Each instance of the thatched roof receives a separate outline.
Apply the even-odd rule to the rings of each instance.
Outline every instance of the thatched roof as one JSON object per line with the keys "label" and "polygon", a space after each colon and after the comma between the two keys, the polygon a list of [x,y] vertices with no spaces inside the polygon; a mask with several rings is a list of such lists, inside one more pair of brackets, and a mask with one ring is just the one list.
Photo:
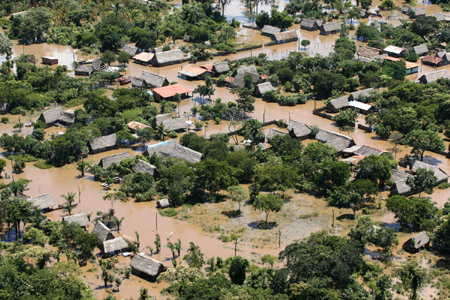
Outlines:
{"label": "thatched roof", "polygon": [[120,163],[122,160],[130,158],[130,156],[128,152],[126,151],[124,152],[108,156],[105,157],[100,160],[99,165],[100,166],[104,169],[106,169],[110,166],[115,163],[116,164]]}
{"label": "thatched roof", "polygon": [[132,57],[133,56],[137,54],[138,50],[138,48],[134,46],[129,45],[125,45],[121,50],[121,51],[126,53]]}
{"label": "thatched roof", "polygon": [[56,203],[51,194],[50,193],[46,193],[38,196],[27,199],[30,202],[38,209],[41,210],[45,210],[50,209],[56,205]]}
{"label": "thatched roof", "polygon": [[423,231],[418,234],[412,237],[411,239],[413,243],[413,246],[417,249],[421,248],[426,245],[430,242],[430,239],[426,232]]}
{"label": "thatched roof", "polygon": [[340,32],[341,30],[341,23],[339,22],[330,22],[332,23],[327,23],[322,25],[321,28],[321,32],[326,33]]}
{"label": "thatched roof", "polygon": [[356,150],[356,147],[353,153],[357,155],[361,155],[366,156],[375,155],[377,156],[382,154],[384,152],[380,150],[379,149],[364,145],[362,146],[358,146]]}
{"label": "thatched roof", "polygon": [[449,53],[445,51],[441,51],[437,53],[437,57],[441,58],[447,61],[450,61],[450,53]]}
{"label": "thatched roof", "polygon": [[330,100],[327,104],[327,109],[333,112],[337,112],[342,109],[348,107],[348,98],[347,96],[343,96],[338,98]]}
{"label": "thatched roof", "polygon": [[443,12],[439,12],[437,13],[429,15],[435,17],[438,22],[441,22],[446,20],[445,15]]}
{"label": "thatched roof", "polygon": [[137,77],[133,76],[131,81],[132,87],[137,88],[143,88],[144,86],[144,81],[141,77]]}
{"label": "thatched roof", "polygon": [[169,113],[165,113],[167,114],[159,114],[154,117],[152,123],[153,126],[156,127],[163,123],[172,119],[172,115]]}
{"label": "thatched roof", "polygon": [[442,69],[444,70],[440,70],[432,72],[422,75],[419,79],[420,82],[425,83],[431,83],[436,81],[441,78],[448,78],[450,77],[446,69]]}
{"label": "thatched roof", "polygon": [[143,254],[137,253],[136,253],[131,261],[131,266],[133,269],[138,271],[138,272],[149,276],[155,278],[162,272],[164,271],[164,267],[162,263],[154,259]]}
{"label": "thatched roof", "polygon": [[278,42],[278,43],[283,42],[297,41],[298,40],[298,36],[296,31],[295,30],[291,30],[291,31],[280,32],[280,33],[274,35],[274,40]]}
{"label": "thatched roof", "polygon": [[306,124],[294,121],[291,121],[288,126],[287,128],[291,133],[291,134],[297,138],[305,138],[311,134],[311,130]]}
{"label": "thatched roof", "polygon": [[140,159],[139,159],[135,165],[133,169],[134,172],[138,172],[147,173],[153,176],[157,170],[157,168],[151,164],[147,162]]}
{"label": "thatched roof", "polygon": [[359,97],[364,96],[362,97],[367,97],[371,95],[371,92],[375,89],[371,88],[370,88],[362,90],[358,91],[356,91],[351,93],[348,99],[350,101],[354,101],[358,100]]}
{"label": "thatched roof", "polygon": [[425,54],[429,51],[426,44],[423,44],[413,47],[414,48],[414,52],[419,56],[421,56]]}
{"label": "thatched roof", "polygon": [[64,123],[67,124],[73,124],[75,121],[75,116],[73,112],[71,111],[66,111],[68,112],[63,111],[62,107],[57,107],[46,111],[42,113],[38,120],[40,120],[48,125],[58,122]]}
{"label": "thatched roof", "polygon": [[158,208],[166,208],[170,206],[170,202],[167,198],[165,199],[161,199],[156,202]]}
{"label": "thatched roof", "polygon": [[284,135],[288,134],[288,133],[275,128],[270,128],[270,129],[266,137],[267,139],[267,141],[269,141],[277,135]]}
{"label": "thatched roof", "polygon": [[109,148],[115,147],[117,144],[117,137],[116,133],[115,133],[108,135],[95,138],[94,138],[89,141],[89,145],[92,151],[95,152],[104,151]]}
{"label": "thatched roof", "polygon": [[405,5],[403,5],[402,10],[403,13],[408,15],[411,10],[414,14],[414,17],[423,16],[424,16],[426,12],[424,8],[418,7],[413,7]]}
{"label": "thatched roof", "polygon": [[113,234],[109,228],[103,223],[101,221],[97,221],[92,232],[98,236],[102,242],[113,239],[115,238]]}
{"label": "thatched roof", "polygon": [[175,140],[170,140],[172,141],[163,142],[153,145],[148,146],[143,155],[151,155],[155,153],[160,156],[173,157],[182,159],[187,162],[192,163],[196,163],[200,161],[202,157],[202,154],[189,148],[177,144]]}
{"label": "thatched roof", "polygon": [[256,90],[256,91],[259,95],[263,95],[265,92],[272,91],[276,91],[277,89],[276,87],[272,85],[272,83],[268,81],[268,82],[261,83],[257,85]]}
{"label": "thatched roof", "polygon": [[335,148],[339,152],[355,144],[353,139],[351,137],[334,132],[321,129],[320,128],[315,138],[320,141],[325,143]]}
{"label": "thatched roof", "polygon": [[303,18],[300,23],[300,27],[303,29],[310,30],[317,30],[323,23],[323,21],[321,20],[315,19],[311,19]]}
{"label": "thatched roof", "polygon": [[377,48],[371,47],[364,45],[360,45],[356,53],[357,56],[366,58],[371,60],[377,57],[380,57],[381,52],[382,52],[381,50]]}
{"label": "thatched roof", "polygon": [[227,73],[231,70],[230,69],[229,65],[227,61],[222,61],[224,62],[215,63],[213,66],[213,71],[218,74],[222,74]]}
{"label": "thatched roof", "polygon": [[414,172],[417,172],[417,169],[422,168],[431,171],[433,171],[434,175],[437,179],[437,184],[444,182],[448,182],[447,181],[449,177],[444,171],[437,166],[433,165],[417,160],[412,164],[411,170]]}
{"label": "thatched roof", "polygon": [[79,226],[84,227],[88,226],[90,222],[87,213],[81,213],[77,214],[66,216],[62,218],[63,221],[69,223],[69,224],[72,223],[78,224]]}
{"label": "thatched roof", "polygon": [[80,64],[76,66],[74,70],[75,74],[75,75],[80,76],[90,76],[95,70],[93,66],[89,64]]}
{"label": "thatched roof", "polygon": [[273,36],[273,35],[278,33],[282,30],[280,28],[268,25],[264,25],[264,26],[261,31],[262,34],[268,36]]}
{"label": "thatched roof", "polygon": [[155,56],[154,60],[155,60],[157,65],[173,64],[177,63],[182,62],[184,58],[184,54],[181,50],[177,49],[178,50],[174,50],[161,52],[156,53]]}
{"label": "thatched roof", "polygon": [[235,71],[233,78],[234,76],[234,80],[231,82],[231,86],[235,88],[241,88],[244,86],[245,82],[244,80],[247,75],[251,76],[253,84],[254,83],[258,83],[261,79],[259,74],[256,68],[256,66],[252,65],[248,66],[242,65]]}
{"label": "thatched roof", "polygon": [[391,172],[391,178],[390,178],[394,184],[391,188],[391,193],[393,194],[406,195],[410,193],[411,192],[411,188],[407,183],[408,178],[413,177],[411,174],[406,172],[395,169],[392,169]]}
{"label": "thatched roof", "polygon": [[152,88],[161,87],[169,84],[169,82],[166,77],[147,71],[143,70],[140,77],[146,85],[147,87]]}
{"label": "thatched roof", "polygon": [[126,240],[122,237],[118,237],[116,238],[104,241],[103,244],[104,253],[110,253],[119,252],[129,248],[129,245]]}
{"label": "thatched roof", "polygon": [[163,124],[165,128],[168,132],[186,130],[188,126],[183,118],[172,118],[172,116],[169,112],[169,114],[161,114],[154,117],[152,124],[155,128],[161,124]]}

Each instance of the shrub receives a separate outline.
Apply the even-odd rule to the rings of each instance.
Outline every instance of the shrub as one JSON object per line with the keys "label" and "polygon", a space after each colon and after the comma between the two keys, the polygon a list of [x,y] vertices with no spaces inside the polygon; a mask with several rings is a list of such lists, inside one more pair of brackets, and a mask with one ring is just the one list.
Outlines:
{"label": "shrub", "polygon": [[176,209],[172,207],[168,208],[159,210],[159,214],[163,216],[169,217],[173,217],[177,216],[178,213]]}
{"label": "shrub", "polygon": [[9,118],[7,117],[1,117],[1,123],[6,124],[9,122]]}

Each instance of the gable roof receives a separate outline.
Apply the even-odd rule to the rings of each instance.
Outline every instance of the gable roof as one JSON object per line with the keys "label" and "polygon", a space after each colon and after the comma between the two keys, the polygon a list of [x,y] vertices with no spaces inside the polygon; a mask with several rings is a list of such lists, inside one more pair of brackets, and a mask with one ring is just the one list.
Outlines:
{"label": "gable roof", "polygon": [[155,88],[154,87],[153,92],[157,94],[163,98],[169,98],[174,96],[177,94],[181,95],[186,94],[192,92],[192,89],[187,88],[177,83],[171,85]]}
{"label": "gable roof", "polygon": [[339,22],[332,22],[330,23],[326,23],[321,26],[321,30],[325,32],[341,31],[341,23]]}
{"label": "gable roof", "polygon": [[447,181],[449,177],[444,171],[437,166],[433,165],[417,160],[412,164],[411,170],[414,172],[417,172],[417,169],[422,168],[431,171],[433,171],[434,175],[437,179],[437,184],[441,183],[442,182],[447,182]]}
{"label": "gable roof", "polygon": [[151,127],[147,125],[136,121],[131,121],[127,123],[127,127],[132,130],[136,130],[140,129],[141,130],[146,128],[150,128]]}
{"label": "gable roof", "polygon": [[40,210],[44,210],[49,209],[56,205],[56,203],[51,194],[49,193],[45,193],[47,194],[42,194],[35,197],[32,197],[28,199],[27,200],[33,204],[36,208]]}
{"label": "gable roof", "polygon": [[122,160],[130,158],[128,151],[126,151],[124,152],[108,156],[105,157],[100,160],[99,165],[104,169],[106,169],[115,163],[116,164],[120,163]]}
{"label": "gable roof", "polygon": [[334,147],[339,152],[355,144],[352,138],[348,136],[344,135],[334,132],[321,129],[320,129],[315,137],[316,139],[329,145],[330,146]]}
{"label": "gable roof", "polygon": [[157,170],[157,168],[151,164],[147,162],[140,159],[139,159],[135,165],[133,169],[134,172],[140,172],[149,174],[153,176]]}
{"label": "gable roof", "polygon": [[427,45],[426,44],[423,44],[413,47],[414,48],[414,52],[419,56],[421,56],[427,53],[428,51]]}
{"label": "gable roof", "polygon": [[392,169],[391,172],[391,178],[390,178],[393,182],[394,183],[391,189],[392,194],[406,195],[410,193],[411,192],[411,188],[407,183],[408,178],[413,177],[415,177],[413,175],[407,172],[401,171],[396,169]]}
{"label": "gable roof", "polygon": [[274,40],[278,41],[276,42],[290,41],[294,41],[298,40],[298,36],[296,31],[294,30],[290,30],[292,31],[286,31],[278,33],[274,35]]}
{"label": "gable roof", "polygon": [[287,129],[297,138],[303,138],[308,136],[311,134],[311,130],[306,124],[294,121],[291,121],[288,126]]}
{"label": "gable roof", "polygon": [[215,63],[213,66],[213,71],[219,74],[221,74],[226,73],[230,71],[230,69],[229,65],[227,61],[222,61],[224,62]]}
{"label": "gable roof", "polygon": [[267,141],[269,141],[277,135],[284,135],[288,134],[287,132],[279,130],[279,129],[274,128],[270,128],[270,129],[266,137],[267,139]]}
{"label": "gable roof", "polygon": [[315,19],[311,19],[303,18],[300,23],[300,26],[305,29],[316,29],[323,24],[323,21],[321,20]]}
{"label": "gable roof", "polygon": [[358,100],[360,96],[366,97],[370,96],[372,91],[375,89],[373,88],[369,88],[367,89],[361,90],[353,92],[350,94],[349,99],[351,101]]}
{"label": "gable roof", "polygon": [[132,57],[133,60],[141,61],[142,62],[147,63],[151,61],[155,55],[154,53],[148,52],[142,52]]}
{"label": "gable roof", "polygon": [[252,82],[255,83],[259,82],[261,79],[259,74],[256,68],[256,66],[252,65],[247,66],[245,65],[241,65],[234,73],[233,77],[235,78],[231,81],[231,86],[240,88],[244,86],[245,84],[245,76],[249,75],[252,79]]}
{"label": "gable roof", "polygon": [[159,52],[155,54],[155,60],[157,64],[161,64],[172,63],[180,61],[180,62],[184,59],[184,55],[182,51],[178,49],[175,50]]}
{"label": "gable roof", "polygon": [[448,78],[450,77],[446,69],[441,69],[443,70],[440,70],[432,72],[422,75],[419,79],[419,81],[426,83],[430,83],[436,81],[441,78]]}
{"label": "gable roof", "polygon": [[129,54],[132,58],[132,56],[136,55],[137,51],[138,53],[138,48],[134,46],[130,45],[125,45],[121,50],[121,51],[126,53]]}
{"label": "gable roof", "polygon": [[368,156],[372,155],[376,155],[377,156],[382,154],[384,152],[374,147],[363,145],[356,149],[355,149],[354,153],[357,155]]}
{"label": "gable roof", "polygon": [[403,48],[392,45],[390,45],[385,48],[382,50],[388,53],[390,53],[397,54],[397,55],[401,54],[404,50]]}
{"label": "gable roof", "polygon": [[103,242],[107,240],[113,239],[115,238],[114,235],[108,227],[103,223],[99,220],[98,220],[94,227],[92,231],[92,233],[96,234],[100,239]]}
{"label": "gable roof", "polygon": [[278,33],[282,30],[280,28],[269,25],[264,25],[264,26],[261,31],[262,34],[264,35],[268,35],[270,36]]}
{"label": "gable roof", "polygon": [[78,224],[79,226],[84,227],[88,226],[90,222],[87,213],[80,213],[78,214],[71,215],[67,216],[64,216],[62,219],[63,221],[69,223],[69,224],[72,223]]}
{"label": "gable roof", "polygon": [[377,48],[371,47],[364,45],[360,45],[356,53],[356,55],[366,58],[372,59],[375,57],[380,56],[381,52],[381,50]]}
{"label": "gable roof", "polygon": [[157,74],[144,70],[143,70],[141,74],[141,79],[145,82],[147,86],[149,86],[153,88],[157,87],[161,87],[168,84],[168,82],[167,78],[161,75]]}
{"label": "gable roof", "polygon": [[338,111],[343,108],[348,107],[349,103],[348,98],[347,96],[343,96],[338,98],[330,100],[327,104],[327,107],[332,110]]}
{"label": "gable roof", "polygon": [[111,253],[124,250],[130,247],[129,246],[129,245],[123,237],[118,237],[116,238],[104,241],[103,244],[103,248],[105,253]]}
{"label": "gable roof", "polygon": [[70,124],[73,124],[75,121],[75,117],[74,113],[68,111],[64,112],[61,106],[54,108],[46,111],[42,113],[38,120],[40,120],[47,124],[58,122],[58,121]]}
{"label": "gable roof", "polygon": [[140,272],[150,276],[152,277],[156,277],[157,276],[163,271],[164,267],[162,263],[152,258],[140,253],[136,253],[132,259],[130,264],[132,268]]}
{"label": "gable roof", "polygon": [[89,146],[91,147],[92,151],[96,151],[105,149],[116,146],[117,142],[117,137],[116,133],[112,134],[95,138],[91,139],[89,142]]}
{"label": "gable roof", "polygon": [[365,103],[358,101],[349,101],[348,104],[349,107],[358,109],[362,111],[367,112],[372,108],[372,106],[366,103]]}
{"label": "gable roof", "polygon": [[262,95],[266,92],[271,91],[276,91],[277,89],[277,88],[273,86],[271,82],[268,81],[268,82],[261,83],[257,85],[256,90],[260,95]]}
{"label": "gable roof", "polygon": [[412,246],[416,249],[418,249],[424,246],[430,242],[430,238],[429,237],[424,230],[418,234],[414,236],[411,238],[412,244]]}
{"label": "gable roof", "polygon": [[196,163],[200,161],[202,157],[202,153],[193,150],[184,146],[177,144],[175,140],[170,140],[172,141],[163,142],[156,144],[147,146],[147,149],[145,150],[144,155],[150,155],[154,153],[160,156],[173,157],[179,158],[187,162],[192,163]]}

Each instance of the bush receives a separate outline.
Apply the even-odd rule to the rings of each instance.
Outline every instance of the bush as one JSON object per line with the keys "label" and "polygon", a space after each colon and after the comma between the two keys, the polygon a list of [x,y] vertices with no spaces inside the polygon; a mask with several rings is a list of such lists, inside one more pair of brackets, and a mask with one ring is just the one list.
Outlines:
{"label": "bush", "polygon": [[1,117],[1,123],[6,124],[9,122],[9,118],[7,117]]}
{"label": "bush", "polygon": [[168,208],[159,210],[159,214],[163,216],[169,217],[173,217],[177,216],[178,213],[176,209],[172,207]]}
{"label": "bush", "polygon": [[52,166],[48,164],[44,161],[38,161],[34,163],[34,166],[40,169],[48,169],[52,167]]}
{"label": "bush", "polygon": [[446,182],[443,182],[437,186],[439,187],[437,188],[442,189],[446,189],[450,187],[450,183]]}
{"label": "bush", "polygon": [[418,62],[416,61],[420,58],[419,57],[415,52],[411,52],[407,54],[405,58],[405,60],[412,62]]}
{"label": "bush", "polygon": [[169,137],[172,138],[177,138],[178,137],[178,133],[174,131],[173,131],[169,133]]}
{"label": "bush", "polygon": [[277,102],[278,98],[278,93],[277,95],[276,91],[268,91],[264,93],[263,92],[262,98],[264,101],[271,102]]}

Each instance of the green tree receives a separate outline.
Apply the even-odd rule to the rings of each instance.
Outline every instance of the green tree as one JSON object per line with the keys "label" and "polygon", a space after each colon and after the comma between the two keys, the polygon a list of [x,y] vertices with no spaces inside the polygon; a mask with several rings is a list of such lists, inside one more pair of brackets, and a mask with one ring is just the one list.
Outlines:
{"label": "green tree", "polygon": [[130,55],[128,53],[121,51],[118,56],[117,59],[118,62],[122,64],[126,64],[125,65],[129,62],[130,58]]}
{"label": "green tree", "polygon": [[63,204],[64,209],[70,216],[73,210],[76,206],[74,203],[75,199],[75,194],[72,192],[68,192],[67,195],[61,195],[61,196],[65,201],[64,206]]}
{"label": "green tree", "polygon": [[256,201],[253,202],[252,206],[256,209],[264,212],[266,216],[265,219],[265,223],[267,226],[268,222],[268,219],[270,212],[279,212],[281,209],[283,205],[283,200],[280,196],[273,194],[261,194],[257,197]]}
{"label": "green tree", "polygon": [[13,53],[12,50],[12,45],[13,45],[12,41],[8,38],[2,33],[0,33],[0,55],[5,55],[7,60],[9,60],[11,57]]}
{"label": "green tree", "polygon": [[340,112],[331,119],[341,128],[341,129],[346,126],[350,126],[354,127],[358,114],[356,110],[351,109],[347,109]]}
{"label": "green tree", "polygon": [[6,161],[4,159],[0,159],[0,179],[2,176],[2,174],[6,166]]}
{"label": "green tree", "polygon": [[156,253],[160,253],[161,249],[161,242],[160,235],[158,234],[156,234],[154,243],[156,248]]}
{"label": "green tree", "polygon": [[110,192],[109,192],[103,196],[103,199],[111,202],[111,210],[114,210],[114,203],[117,201],[123,202],[123,203],[128,201],[128,199],[125,193],[119,190],[115,190]]}
{"label": "green tree", "polygon": [[107,50],[101,55],[100,60],[105,63],[109,65],[117,60],[117,58],[114,52],[109,50]]}
{"label": "green tree", "polygon": [[413,153],[419,156],[421,161],[423,161],[424,152],[427,150],[431,151],[436,150],[445,150],[445,148],[442,140],[437,133],[431,130],[423,130],[418,129],[410,131],[405,137],[404,142],[409,146],[413,147],[412,152]]}
{"label": "green tree", "polygon": [[411,188],[412,190],[416,191],[420,191],[419,193],[419,197],[421,196],[421,192],[424,191],[428,194],[432,194],[433,193],[433,189],[436,185],[437,179],[432,170],[428,170],[424,168],[418,168],[415,173],[415,177],[410,177],[407,179],[407,183]]}
{"label": "green tree", "polygon": [[138,300],[147,300],[149,299],[148,290],[146,288],[142,287],[140,289],[140,294]]}
{"label": "green tree", "polygon": [[224,189],[230,186],[237,184],[237,182],[233,175],[234,171],[232,167],[230,167],[228,163],[223,161],[219,161],[212,159],[206,159],[197,164],[195,170],[195,184],[198,188],[206,190],[214,197],[215,197],[220,189]]}
{"label": "green tree", "polygon": [[14,160],[13,167],[13,171],[17,173],[21,173],[25,167],[26,165],[24,160],[20,158],[15,158]]}
{"label": "green tree", "polygon": [[246,271],[249,265],[249,264],[248,260],[243,258],[239,256],[235,256],[231,261],[231,262],[229,270],[229,275],[231,280],[233,284],[241,285],[244,283],[246,276]]}
{"label": "green tree", "polygon": [[310,41],[306,39],[304,39],[301,41],[301,45],[305,48],[309,46],[310,45]]}
{"label": "green tree", "polygon": [[395,166],[391,160],[387,157],[383,155],[375,156],[376,155],[371,155],[366,157],[357,164],[357,173],[356,177],[359,179],[368,179],[372,181],[381,185],[385,184],[389,180],[391,176],[391,169]]}
{"label": "green tree", "polygon": [[246,139],[248,139],[252,141],[252,145],[255,145],[259,143],[264,141],[265,137],[264,133],[262,130],[262,123],[259,121],[255,119],[248,119],[243,122],[241,133],[244,137]]}
{"label": "green tree", "polygon": [[427,273],[425,269],[423,269],[415,259],[411,259],[395,270],[396,275],[401,279],[403,286],[406,290],[410,292],[410,299],[414,300],[418,299],[418,293],[423,285],[426,283],[427,277]]}
{"label": "green tree", "polygon": [[177,252],[178,258],[181,254],[181,248],[182,250],[181,240],[179,239],[176,240],[178,241],[174,244],[175,248],[175,249]]}
{"label": "green tree", "polygon": [[156,134],[159,139],[164,141],[167,135],[169,135],[169,133],[167,129],[165,127],[163,123],[162,123],[158,125],[156,129]]}
{"label": "green tree", "polygon": [[187,253],[184,257],[183,259],[188,263],[190,267],[194,268],[198,268],[201,269],[204,264],[204,261],[203,254],[198,246],[197,246],[192,242],[190,242],[190,247],[188,248]]}
{"label": "green tree", "polygon": [[90,163],[88,162],[86,162],[83,160],[77,163],[77,170],[81,172],[81,177],[84,177],[85,175],[86,170],[89,169],[90,165]]}
{"label": "green tree", "polygon": [[167,246],[171,251],[173,259],[175,259],[176,255],[175,257],[175,245],[173,243],[169,241],[167,244]]}
{"label": "green tree", "polygon": [[248,197],[248,192],[242,187],[238,185],[234,186],[231,186],[227,188],[230,199],[234,202],[238,202],[239,205],[238,210],[240,213],[241,209],[241,202],[245,201]]}

